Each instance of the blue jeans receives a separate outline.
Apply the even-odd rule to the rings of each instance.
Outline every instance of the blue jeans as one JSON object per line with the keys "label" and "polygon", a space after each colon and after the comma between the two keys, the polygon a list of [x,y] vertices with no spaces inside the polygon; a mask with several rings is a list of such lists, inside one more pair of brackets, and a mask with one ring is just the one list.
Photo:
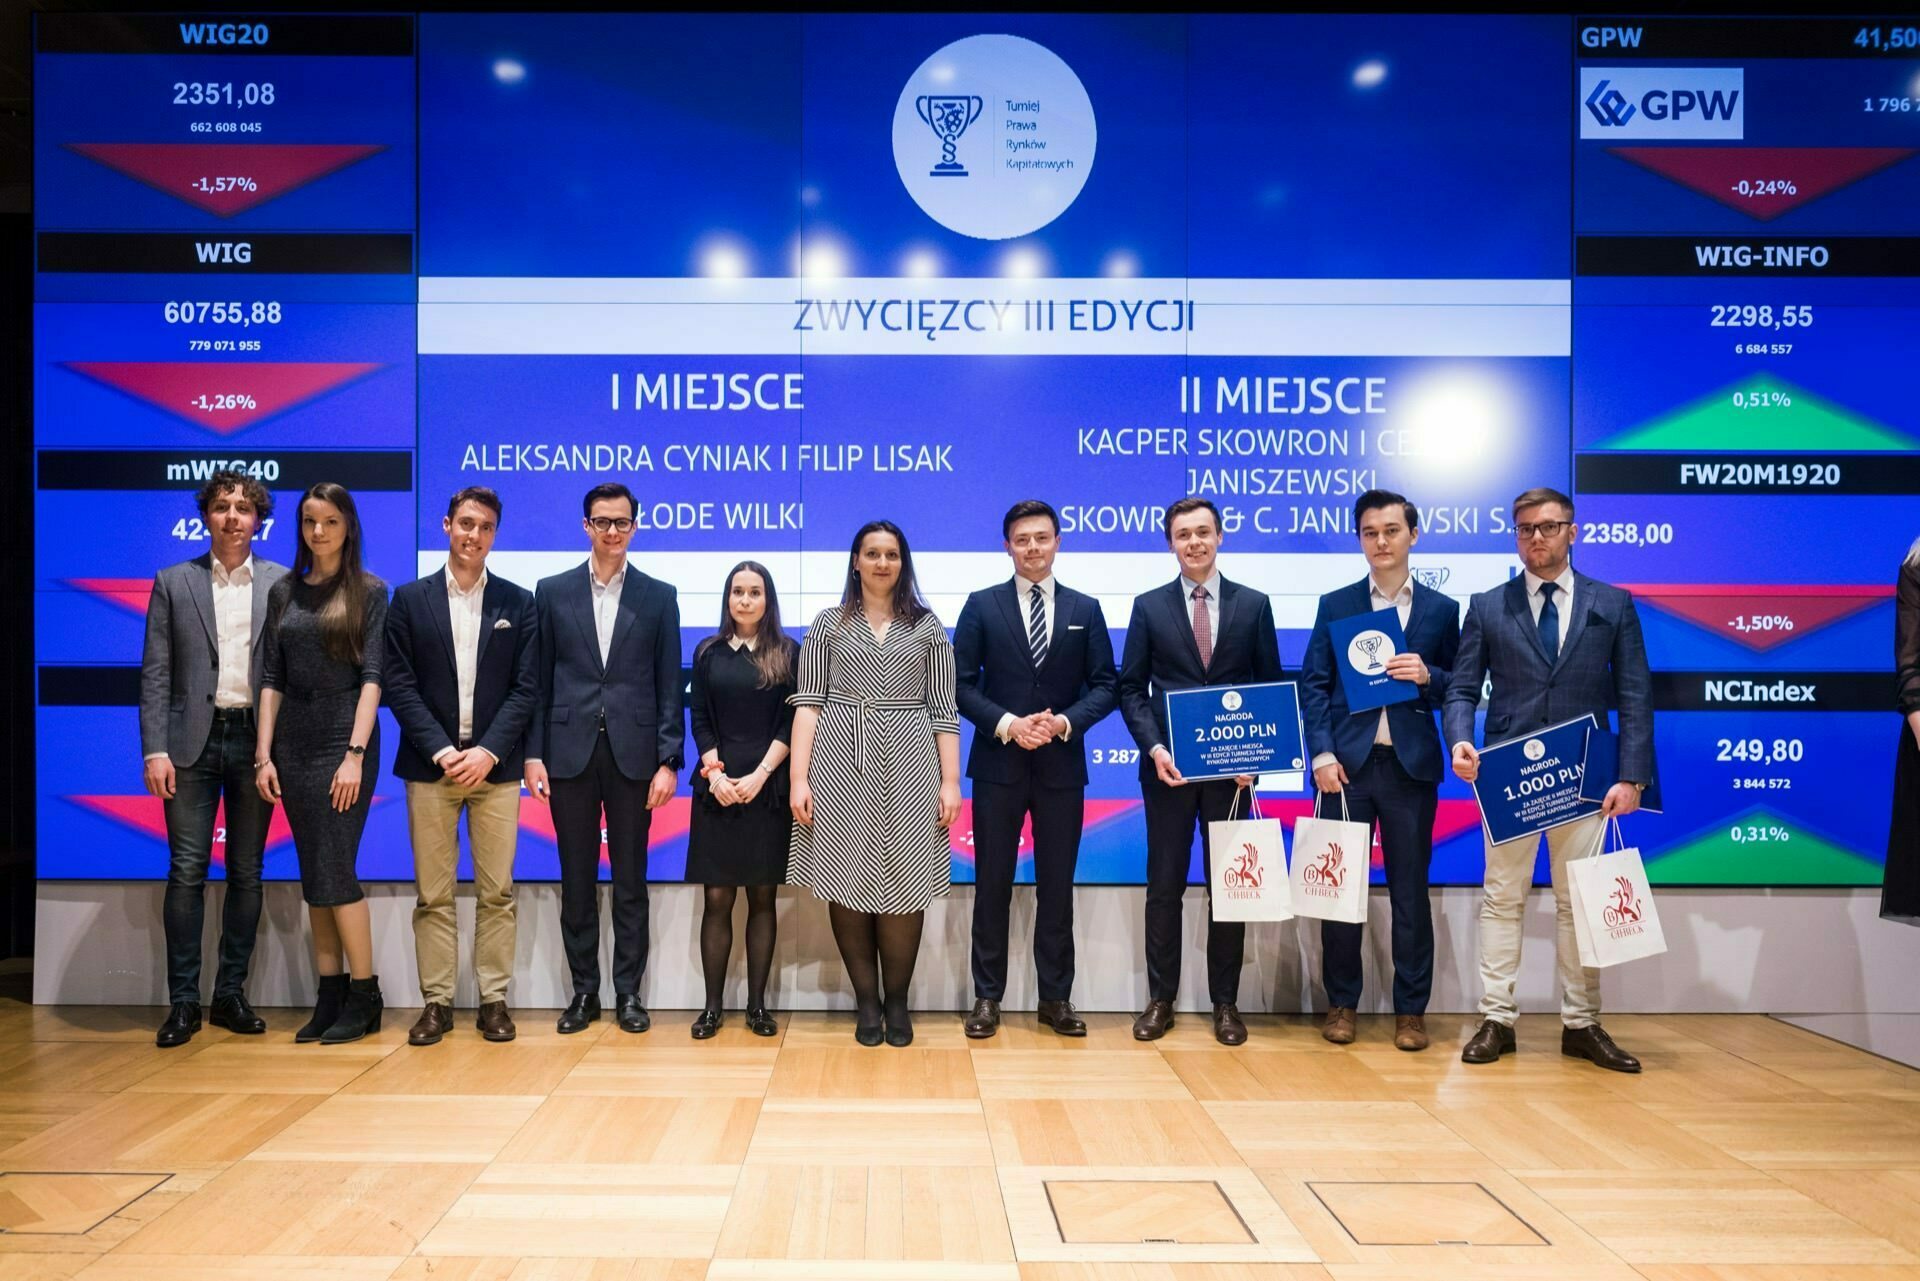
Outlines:
{"label": "blue jeans", "polygon": [[217,808],[225,794],[226,889],[214,1000],[243,993],[261,911],[263,854],[272,807],[261,799],[254,785],[255,732],[250,722],[216,718],[201,756],[190,766],[176,768],[175,796],[164,804],[171,858],[163,907],[170,1003],[200,1003],[201,945],[204,917],[204,887],[211,859]]}

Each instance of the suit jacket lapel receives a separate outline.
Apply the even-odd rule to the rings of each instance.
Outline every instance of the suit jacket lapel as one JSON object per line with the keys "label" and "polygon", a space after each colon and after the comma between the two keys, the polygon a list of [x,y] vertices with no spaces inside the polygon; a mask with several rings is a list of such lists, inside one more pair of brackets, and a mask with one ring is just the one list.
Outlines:
{"label": "suit jacket lapel", "polygon": [[218,655],[218,640],[214,617],[211,570],[212,558],[210,553],[194,560],[197,572],[188,575],[189,592],[205,629],[210,649],[214,654]]}
{"label": "suit jacket lapel", "polygon": [[618,654],[623,641],[632,629],[636,619],[638,598],[643,592],[644,576],[629,565],[624,580],[609,644],[607,662],[609,667],[614,656]]}
{"label": "suit jacket lapel", "polygon": [[1033,667],[1030,637],[1026,627],[1022,587],[1022,581],[1016,576],[997,594],[1003,618],[1018,650],[1024,655],[1029,667]]}
{"label": "suit jacket lapel", "polygon": [[1206,666],[1201,660],[1193,635],[1192,621],[1188,612],[1187,593],[1189,589],[1184,576],[1176,579],[1165,589],[1165,598],[1176,634],[1183,638],[1185,651],[1190,657],[1196,669],[1204,674]]}
{"label": "suit jacket lapel", "polygon": [[451,616],[452,603],[448,590],[448,573],[445,568],[432,576],[431,596],[427,611],[438,637],[449,671],[457,672],[457,662],[453,644]]}
{"label": "suit jacket lapel", "polygon": [[474,666],[477,672],[495,628],[495,624],[501,615],[501,597],[503,590],[497,579],[490,575],[482,597],[481,621]]}
{"label": "suit jacket lapel", "polygon": [[1431,600],[1424,593],[1417,583],[1410,583],[1412,594],[1411,603],[1406,623],[1403,629],[1409,650],[1418,649],[1414,639],[1417,628],[1424,620],[1428,611],[1432,608]]}
{"label": "suit jacket lapel", "polygon": [[1551,666],[1539,637],[1539,630],[1531,612],[1528,590],[1525,577],[1521,575],[1510,580],[1505,592],[1506,608],[1515,623],[1542,662]]}
{"label": "suit jacket lapel", "polygon": [[1584,630],[1590,604],[1591,580],[1584,580],[1576,572],[1574,586],[1575,598],[1583,601],[1579,610],[1571,610],[1568,604],[1561,604],[1561,642],[1555,664],[1555,669],[1566,661],[1567,656],[1579,639]]}
{"label": "suit jacket lapel", "polygon": [[[577,577],[578,586],[574,606],[576,621],[582,629],[596,675],[604,675],[605,665],[600,655],[594,607],[592,560],[588,560]],[[626,595],[623,588],[623,602]]]}
{"label": "suit jacket lapel", "polygon": [[[252,575],[250,632],[251,644],[250,654],[258,661],[259,648],[267,615],[268,601],[272,586],[256,562]],[[210,598],[210,582],[209,578],[209,602]]]}
{"label": "suit jacket lapel", "polygon": [[1073,595],[1056,581],[1054,596],[1054,617],[1045,660],[1039,667],[1043,671],[1053,662],[1055,654],[1061,647],[1058,642],[1065,636],[1076,614]]}

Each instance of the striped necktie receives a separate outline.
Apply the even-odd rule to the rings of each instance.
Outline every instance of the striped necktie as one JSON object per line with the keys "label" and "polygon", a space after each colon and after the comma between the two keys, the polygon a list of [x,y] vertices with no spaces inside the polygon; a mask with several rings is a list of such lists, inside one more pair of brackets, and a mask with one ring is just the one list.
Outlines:
{"label": "striped necktie", "polygon": [[1048,640],[1041,586],[1037,582],[1031,586],[1029,594],[1029,623],[1028,632],[1032,659],[1036,670],[1044,663],[1048,650]]}

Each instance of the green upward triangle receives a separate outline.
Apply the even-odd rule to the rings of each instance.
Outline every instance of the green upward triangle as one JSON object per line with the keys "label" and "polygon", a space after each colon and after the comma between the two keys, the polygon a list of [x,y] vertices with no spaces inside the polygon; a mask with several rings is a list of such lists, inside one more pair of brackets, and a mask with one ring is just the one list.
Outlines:
{"label": "green upward triangle", "polygon": [[[1649,879],[1654,884],[1769,885],[1834,885],[1867,886],[1880,884],[1884,870],[1880,864],[1808,832],[1805,828],[1757,808],[1728,820],[1724,825],[1668,851],[1647,851],[1646,861]],[[1730,836],[1731,828],[1754,825],[1784,829],[1789,840],[1735,843]]]}
{"label": "green upward triangle", "polygon": [[[1729,385],[1689,405],[1603,441],[1597,447],[1615,451],[1796,451],[1819,452],[1872,451],[1877,452],[1908,451],[1920,446],[1919,442],[1771,375],[1761,374]],[[1765,399],[1776,393],[1791,399],[1790,406],[1735,407],[1735,392]]]}

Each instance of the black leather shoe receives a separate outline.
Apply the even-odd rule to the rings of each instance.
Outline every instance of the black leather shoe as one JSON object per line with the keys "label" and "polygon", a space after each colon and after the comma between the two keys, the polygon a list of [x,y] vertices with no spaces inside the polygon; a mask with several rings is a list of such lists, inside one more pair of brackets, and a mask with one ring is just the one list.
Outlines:
{"label": "black leather shoe", "polygon": [[642,1004],[637,994],[623,994],[616,997],[616,1021],[621,1031],[635,1034],[647,1032],[651,1024],[650,1014]]}
{"label": "black leather shoe", "polygon": [[1134,1021],[1132,1031],[1134,1038],[1139,1041],[1150,1041],[1160,1039],[1175,1025],[1175,1017],[1171,1000],[1150,1000],[1145,1009]]}
{"label": "black leather shoe", "polygon": [[887,1044],[896,1048],[908,1046],[912,1043],[914,1035],[910,1013],[903,1002],[897,1010],[889,1004],[885,1009],[885,1022],[884,1039]]}
{"label": "black leather shoe", "polygon": [[1236,1046],[1244,1044],[1248,1037],[1247,1029],[1234,1003],[1224,1003],[1213,1006],[1213,1024],[1216,1040],[1223,1045]]}
{"label": "black leather shoe", "polygon": [[185,1044],[202,1026],[202,1009],[197,1003],[180,1002],[172,1005],[168,1016],[156,1033],[155,1044],[162,1048],[170,1048]]}
{"label": "black leather shoe", "polygon": [[965,1020],[963,1026],[965,1036],[970,1039],[989,1039],[997,1033],[1001,1019],[999,1001],[980,997],[975,1003],[972,1010]]}
{"label": "black leather shoe", "polygon": [[747,1026],[753,1034],[763,1037],[773,1037],[779,1035],[779,1027],[776,1020],[765,1006],[756,1006],[748,1010],[746,1014]]}
{"label": "black leather shoe", "polygon": [[557,1031],[562,1034],[578,1033],[586,1029],[588,1025],[599,1020],[602,1010],[597,994],[582,993],[576,994],[557,1022]]}
{"label": "black leather shoe", "polygon": [[1515,1052],[1516,1042],[1513,1028],[1488,1018],[1462,1049],[1461,1058],[1463,1062],[1474,1064],[1494,1063],[1503,1055]]}
{"label": "black leather shoe", "polygon": [[1640,1072],[1642,1067],[1638,1059],[1618,1047],[1604,1029],[1597,1024],[1582,1028],[1563,1028],[1562,1052],[1565,1056],[1586,1059],[1607,1070],[1631,1074]]}
{"label": "black leather shoe", "polygon": [[1050,1027],[1059,1035],[1070,1037],[1083,1037],[1087,1035],[1087,1024],[1076,1013],[1070,1000],[1040,1001],[1035,1010],[1040,1024]]}
{"label": "black leather shoe", "polygon": [[214,1026],[225,1028],[233,1033],[245,1035],[263,1034],[267,1029],[266,1021],[254,1011],[242,994],[216,997],[208,1011],[207,1021]]}
{"label": "black leather shoe", "polygon": [[722,1026],[724,1019],[723,1011],[714,1009],[705,1009],[698,1014],[691,1025],[691,1034],[693,1038],[699,1040],[712,1038]]}

